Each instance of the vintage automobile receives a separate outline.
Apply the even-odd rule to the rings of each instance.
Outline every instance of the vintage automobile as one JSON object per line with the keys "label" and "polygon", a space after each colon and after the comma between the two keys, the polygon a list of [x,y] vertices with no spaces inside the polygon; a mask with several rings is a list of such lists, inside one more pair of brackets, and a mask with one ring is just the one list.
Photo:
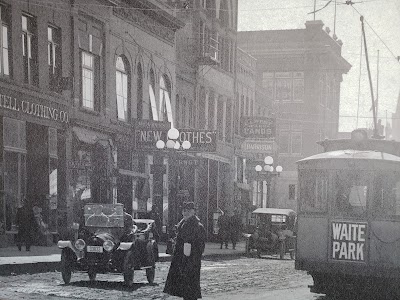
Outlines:
{"label": "vintage automobile", "polygon": [[266,208],[258,208],[251,213],[255,219],[256,227],[255,231],[251,234],[246,234],[247,239],[246,244],[246,251],[249,255],[255,249],[258,257],[264,254],[267,255],[279,255],[280,259],[283,259],[286,253],[290,253],[290,258],[294,260],[295,252],[295,244],[296,238],[295,234],[296,216],[296,212],[290,209]]}
{"label": "vintage automobile", "polygon": [[84,226],[79,226],[74,234],[74,238],[67,240],[59,240],[58,247],[62,249],[61,256],[61,271],[63,280],[66,284],[70,283],[72,272],[87,272],[90,280],[94,282],[97,273],[110,273],[123,274],[125,284],[129,286],[133,284],[134,270],[145,270],[147,279],[149,283],[153,283],[155,275],[155,263],[158,259],[158,247],[156,242],[153,238],[153,220],[141,219],[132,219],[132,217],[124,212],[122,204],[87,204],[84,208]]}

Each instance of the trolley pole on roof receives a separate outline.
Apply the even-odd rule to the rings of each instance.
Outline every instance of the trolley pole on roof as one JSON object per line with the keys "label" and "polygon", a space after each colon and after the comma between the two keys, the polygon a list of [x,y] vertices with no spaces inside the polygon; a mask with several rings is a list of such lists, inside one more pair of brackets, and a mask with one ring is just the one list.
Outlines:
{"label": "trolley pole on roof", "polygon": [[377,123],[377,119],[375,105],[373,89],[371,74],[370,70],[368,54],[367,47],[365,32],[364,25],[364,17],[362,16],[361,15],[360,19],[362,26],[362,31],[364,43],[365,52],[367,69],[368,73],[371,96],[372,104],[373,117],[374,127],[374,131],[373,138],[377,139],[381,138],[378,132]]}

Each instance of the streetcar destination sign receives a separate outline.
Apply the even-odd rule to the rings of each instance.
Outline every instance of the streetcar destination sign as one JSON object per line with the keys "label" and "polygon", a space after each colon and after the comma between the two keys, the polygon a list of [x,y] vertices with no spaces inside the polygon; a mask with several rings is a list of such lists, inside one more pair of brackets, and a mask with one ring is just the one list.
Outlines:
{"label": "streetcar destination sign", "polygon": [[355,261],[364,262],[366,257],[366,247],[367,225],[366,223],[351,222],[331,222],[331,259],[336,260],[340,260]]}

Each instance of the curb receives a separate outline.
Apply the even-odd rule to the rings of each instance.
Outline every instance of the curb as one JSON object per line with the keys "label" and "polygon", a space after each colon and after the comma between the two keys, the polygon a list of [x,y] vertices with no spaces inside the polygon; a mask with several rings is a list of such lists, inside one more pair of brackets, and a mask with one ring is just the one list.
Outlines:
{"label": "curb", "polygon": [[[52,261],[48,262],[38,262],[34,263],[14,264],[6,264],[0,265],[0,276],[12,276],[26,274],[31,274],[53,272],[59,272],[60,268],[60,261]],[[243,252],[235,252],[237,253],[223,254],[211,254],[203,255],[203,260],[227,259],[238,258],[243,256],[246,254]],[[172,260],[172,256],[168,255],[160,256],[158,262],[168,262]]]}

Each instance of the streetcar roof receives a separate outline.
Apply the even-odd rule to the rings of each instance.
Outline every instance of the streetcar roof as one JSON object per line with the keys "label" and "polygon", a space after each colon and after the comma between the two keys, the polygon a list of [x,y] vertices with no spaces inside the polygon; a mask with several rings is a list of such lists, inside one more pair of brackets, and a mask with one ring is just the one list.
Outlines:
{"label": "streetcar roof", "polygon": [[251,213],[256,214],[268,214],[283,215],[287,215],[296,214],[296,212],[294,210],[290,209],[270,208],[258,208]]}
{"label": "streetcar roof", "polygon": [[299,163],[310,161],[322,160],[331,159],[356,159],[363,160],[361,159],[376,160],[382,161],[399,162],[400,164],[400,157],[390,154],[384,152],[374,151],[364,150],[366,151],[358,150],[346,149],[348,150],[339,150],[321,153],[296,161]]}

